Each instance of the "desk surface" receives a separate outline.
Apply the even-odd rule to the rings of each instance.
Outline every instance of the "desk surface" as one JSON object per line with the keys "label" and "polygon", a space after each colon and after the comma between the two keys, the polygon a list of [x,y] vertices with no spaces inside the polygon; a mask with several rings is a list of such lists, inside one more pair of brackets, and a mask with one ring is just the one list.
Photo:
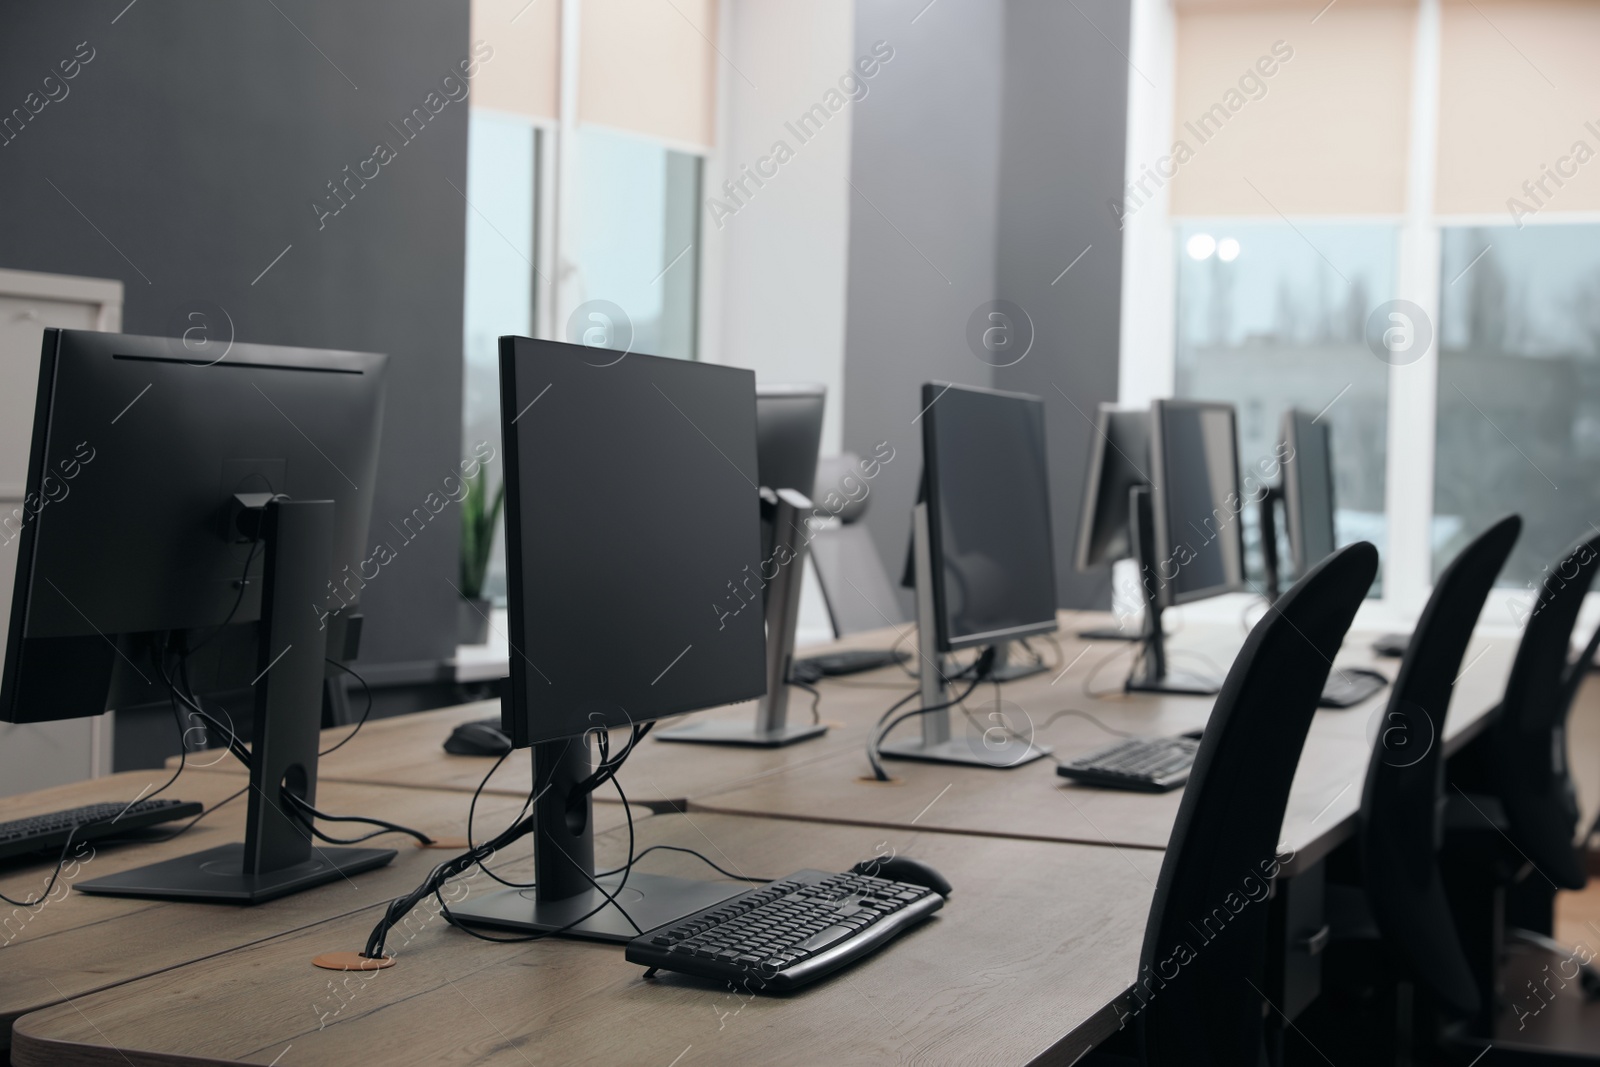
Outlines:
{"label": "desk surface", "polygon": [[[894,784],[866,780],[865,742],[882,711],[915,686],[897,667],[868,674],[822,681],[821,715],[836,725],[822,738],[783,748],[761,749],[645,741],[617,776],[632,800],[661,810],[673,808],[935,830],[1148,849],[1165,848],[1182,793],[1140,794],[1079,786],[1058,777],[1049,759],[1005,770],[886,760]],[[1121,693],[1120,684],[1135,646],[1123,642],[1081,642],[1074,632],[1099,616],[1063,612],[1057,669],[1001,687],[982,686],[966,704],[974,718],[954,717],[952,731],[981,739],[980,727],[998,707],[1011,725],[1054,747],[1057,759],[1084,754],[1117,739],[1104,728],[1142,735],[1169,735],[1204,727],[1213,702],[1211,697]],[[1296,855],[1290,872],[1318,858],[1350,835],[1369,756],[1390,691],[1385,689],[1359,707],[1318,712],[1297,773],[1284,825],[1283,844]],[[496,703],[481,703],[375,722],[321,765],[322,779],[463,790],[476,788],[493,761],[445,754],[440,745],[456,723],[497,713]],[[1517,643],[1511,637],[1478,637],[1472,643],[1444,728],[1445,747],[1452,752],[1476,733],[1499,700]],[[1207,665],[1221,677],[1245,638],[1242,626],[1192,623],[1169,640],[1172,658],[1191,667]],[[1337,660],[1338,667],[1375,666],[1392,678],[1399,661],[1377,659],[1368,649],[1374,633],[1352,632]],[[525,796],[531,772],[528,751],[520,751],[503,765],[486,791]],[[887,629],[842,644],[884,648],[893,638]],[[751,704],[699,713],[699,717],[753,715]],[[797,691],[792,713],[804,714],[810,698]],[[918,728],[913,720],[895,734],[909,736]]]}
{"label": "desk surface", "polygon": [[[773,775],[736,788],[691,793],[689,810],[766,815],[1153,849],[1166,848],[1182,791],[1152,794],[1088,787],[1060,778],[1049,758],[1007,769],[970,768],[909,761],[884,761],[896,781],[887,785],[867,778],[865,757],[859,749],[804,768],[804,773]],[[1353,832],[1369,757],[1390,692],[1387,688],[1356,708],[1319,710],[1312,724],[1290,795],[1280,842],[1295,858],[1286,866],[1290,874],[1324,855]],[[1085,699],[1076,681],[1066,694],[1058,690],[1074,679],[1071,672],[1054,683],[1045,675],[1003,687],[1001,706],[1010,722],[1033,722],[1036,741],[1052,746],[1058,760],[1080,755],[1117,740],[1098,724],[1062,709],[1086,710],[1107,727],[1141,735],[1169,735],[1205,726],[1212,698],[1135,694]],[[1500,698],[1516,645],[1510,638],[1476,638],[1469,649],[1464,670],[1444,726],[1445,750],[1454,752],[1481,729]],[[1337,662],[1341,667],[1379,665],[1392,678],[1396,661],[1376,665],[1367,647],[1372,635],[1353,634]],[[1194,627],[1191,646],[1215,659],[1228,654],[1226,629]],[[980,723],[997,705],[980,690],[968,703]],[[966,726],[981,745],[978,728],[956,718],[953,730]]]}
{"label": "desk surface", "polygon": [[[887,845],[934,863],[957,887],[940,915],[860,964],[792,996],[751,998],[707,982],[667,975],[646,981],[617,946],[557,940],[491,946],[436,922],[423,922],[393,969],[371,974],[329,975],[308,963],[318,952],[360,946],[376,915],[372,908],[32,1014],[17,1023],[13,1056],[19,1067],[217,1062],[429,1064],[456,1062],[523,1067],[530,1063],[787,1064],[908,1062],[977,1064],[1070,1062],[1116,1027],[1110,1002],[1132,983],[1160,855],[1053,843],[922,834],[706,814],[654,816],[638,826],[639,845],[669,843],[701,848],[744,870],[778,877],[803,865],[839,870]],[[654,872],[701,878],[707,872],[686,857],[655,852],[645,863]],[[627,846],[624,832],[597,839],[597,858],[615,861]]]}
{"label": "desk surface", "polygon": [[[391,842],[400,854],[387,867],[251,908],[186,904],[55,891],[36,909],[6,907],[0,933],[0,1060],[15,1019],[24,1013],[373,905],[413,888],[448,852],[421,849],[399,835],[373,843]],[[432,790],[397,790],[338,783],[321,783],[318,806],[331,813],[375,815],[436,834],[464,834],[468,796]],[[242,795],[171,841],[97,846],[79,865],[79,881],[242,839],[246,806]],[[141,770],[0,800],[0,819],[11,819],[98,802],[129,800],[166,780],[163,772]],[[211,805],[225,799],[244,783],[238,776],[186,772],[170,790],[174,796]],[[18,901],[43,892],[54,862],[6,867],[0,875],[0,891]],[[499,796],[479,802],[477,832],[499,829],[517,809],[521,801]],[[621,809],[596,810],[596,825],[609,829],[623,821]],[[531,845],[507,857],[527,856]]]}

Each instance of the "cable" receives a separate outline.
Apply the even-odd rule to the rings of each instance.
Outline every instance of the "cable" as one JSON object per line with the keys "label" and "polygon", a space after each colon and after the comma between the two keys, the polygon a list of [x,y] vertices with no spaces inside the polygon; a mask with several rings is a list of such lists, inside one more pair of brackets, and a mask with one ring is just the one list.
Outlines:
{"label": "cable", "polygon": [[325,661],[350,675],[362,686],[366,699],[366,703],[363,713],[352,731],[345,737],[327,749],[319,752],[319,758],[333,753],[353,739],[360,731],[369,717],[373,707],[373,694],[370,686],[361,675],[345,664],[325,656]]}
{"label": "cable", "polygon": [[878,752],[883,742],[896,726],[910,718],[945,710],[966,700],[991,671],[995,654],[992,646],[981,655],[977,661],[955,677],[962,677],[970,672],[974,674],[968,687],[960,696],[946,702],[914,709],[890,720],[887,725],[882,725],[897,709],[916,697],[919,691],[915,691],[904,697],[883,714],[869,738],[867,754],[875,779],[881,782],[888,782],[891,778],[884,770],[878,757]]}
{"label": "cable", "polygon": [[[729,871],[717,864],[708,857],[694,849],[681,846],[659,844],[648,847],[632,858],[635,864],[651,852],[663,850],[685,853],[693,856],[720,874],[730,879],[757,884],[768,883],[777,880],[772,878],[748,876]],[[598,872],[597,877],[607,876],[618,873],[624,868],[620,867],[608,871]]]}
{"label": "cable", "polygon": [[1082,710],[1071,708],[1056,711],[1038,727],[1036,731],[1045,729],[1061,717],[1071,716],[1085,719],[1102,730],[1115,736],[1130,738],[1143,737],[1147,735],[1125,731],[1107,724],[1096,716]]}
{"label": "cable", "polygon": [[[401,833],[414,837],[424,846],[434,844],[434,839],[422,832],[402,825],[371,817],[331,815],[320,811],[299,795],[284,789],[280,795],[298,815],[312,833],[324,841],[334,844],[354,844],[388,833]],[[315,828],[313,818],[329,822],[356,823],[380,827],[378,831],[354,840],[343,840],[330,837]]]}
{"label": "cable", "polygon": [[[431,895],[439,901],[442,913],[453,926],[466,930],[449,912],[439,891],[446,882],[488,859],[536,829],[536,811],[520,817],[493,839],[471,847],[466,851],[434,867],[420,885],[410,893],[392,900],[370,934],[362,955],[370,959],[383,958],[386,934],[422,900]],[[600,769],[573,787],[567,799],[569,806],[578,803],[600,784],[611,779],[638,743],[649,731],[651,723],[635,725],[628,745],[612,760],[609,755],[609,740],[606,730],[595,731],[602,756]],[[483,940],[508,942],[537,940],[567,930],[591,917],[615,901],[608,899],[561,929],[522,937],[498,938],[467,930],[470,934]]]}
{"label": "cable", "polygon": [[[169,695],[174,715],[174,722],[179,734],[180,762],[166,782],[149,794],[144,794],[129,803],[115,815],[74,824],[64,842],[45,888],[37,897],[30,901],[17,901],[0,892],[0,900],[14,907],[34,908],[43,907],[58,881],[78,832],[82,828],[108,822],[114,823],[133,804],[154,798],[169,788],[182,773],[186,765],[186,751],[183,745],[184,731],[181,716]],[[203,810],[190,824],[207,814]]]}
{"label": "cable", "polygon": [[821,724],[819,708],[821,693],[817,687],[809,683],[796,679],[790,679],[789,683],[810,693],[812,697],[812,701],[810,709],[813,724]]}
{"label": "cable", "polygon": [[1090,699],[1103,699],[1114,694],[1119,694],[1124,690],[1120,688],[1112,690],[1094,690],[1093,683],[1103,668],[1119,657],[1132,650],[1135,654],[1134,669],[1142,662],[1146,646],[1142,641],[1116,648],[1098,660],[1085,676],[1081,685],[1081,690],[1084,696]]}

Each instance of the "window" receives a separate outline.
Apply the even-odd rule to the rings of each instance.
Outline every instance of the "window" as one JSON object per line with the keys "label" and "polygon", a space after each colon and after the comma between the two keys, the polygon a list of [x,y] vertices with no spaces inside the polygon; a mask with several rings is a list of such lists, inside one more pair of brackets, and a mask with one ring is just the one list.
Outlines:
{"label": "window", "polygon": [[[1385,485],[1388,365],[1374,356],[1364,341],[1370,308],[1393,291],[1398,230],[1393,225],[1324,223],[1299,225],[1214,219],[1187,221],[1176,226],[1176,394],[1181,397],[1230,401],[1238,407],[1240,461],[1247,470],[1273,458],[1283,413],[1291,408],[1307,410],[1332,427],[1335,462],[1336,531],[1339,544],[1368,539],[1382,548],[1386,540]],[[1248,574],[1260,583],[1259,520],[1252,505],[1244,509]]]}
{"label": "window", "polygon": [[1439,361],[1434,498],[1435,521],[1448,535],[1435,541],[1433,565],[1435,576],[1465,544],[1503,514],[1519,512],[1527,523],[1499,584],[1519,586],[1536,578],[1576,537],[1590,532],[1600,505],[1600,224],[1542,224],[1525,226],[1447,227],[1442,233]]}
{"label": "window", "polygon": [[[659,355],[693,359],[696,349],[700,157],[672,150],[646,139],[591,126],[581,126],[578,133],[579,174],[575,231],[567,247],[571,266],[564,281],[573,310],[564,335],[566,340]],[[626,319],[615,322],[615,309],[621,309]]]}

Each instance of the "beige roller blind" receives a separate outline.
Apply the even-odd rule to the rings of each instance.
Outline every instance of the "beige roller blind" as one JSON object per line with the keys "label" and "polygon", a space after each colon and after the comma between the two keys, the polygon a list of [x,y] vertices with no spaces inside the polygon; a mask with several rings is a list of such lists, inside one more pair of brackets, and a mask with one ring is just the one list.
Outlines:
{"label": "beige roller blind", "polygon": [[718,56],[712,44],[717,35],[716,0],[582,0],[580,23],[579,120],[655,137],[675,145],[709,147],[714,143],[715,90]]}
{"label": "beige roller blind", "polygon": [[559,118],[561,0],[471,0],[471,35],[475,49],[480,41],[493,49],[492,57],[482,61],[473,85],[473,105],[554,122]]}
{"label": "beige roller blind", "polygon": [[1441,214],[1498,213],[1520,222],[1529,212],[1600,209],[1600,67],[1594,52],[1600,41],[1600,3],[1575,1],[1452,2],[1442,4],[1439,151],[1435,210]]}
{"label": "beige roller blind", "polygon": [[1404,209],[1416,4],[1342,1],[1317,14],[1326,2],[1228,2],[1189,0],[1178,4],[1175,33],[1174,161],[1142,161],[1169,172],[1173,215],[1398,214]]}

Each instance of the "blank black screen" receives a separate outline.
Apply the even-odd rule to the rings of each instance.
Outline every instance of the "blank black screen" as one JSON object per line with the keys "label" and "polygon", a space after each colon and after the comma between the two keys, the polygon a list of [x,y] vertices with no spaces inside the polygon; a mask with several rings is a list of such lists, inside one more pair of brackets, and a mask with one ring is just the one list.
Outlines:
{"label": "blank black screen", "polygon": [[966,647],[1055,628],[1056,597],[1042,401],[1036,397],[930,383],[924,386],[924,443],[930,523],[942,649]]}
{"label": "blank black screen", "polygon": [[617,726],[760,696],[765,691],[765,633],[761,606],[754,376],[749,370],[633,354],[608,367],[585,362],[592,350],[556,342],[501,338],[502,413],[507,453],[507,535],[514,740],[521,744],[575,736],[596,725]]}

